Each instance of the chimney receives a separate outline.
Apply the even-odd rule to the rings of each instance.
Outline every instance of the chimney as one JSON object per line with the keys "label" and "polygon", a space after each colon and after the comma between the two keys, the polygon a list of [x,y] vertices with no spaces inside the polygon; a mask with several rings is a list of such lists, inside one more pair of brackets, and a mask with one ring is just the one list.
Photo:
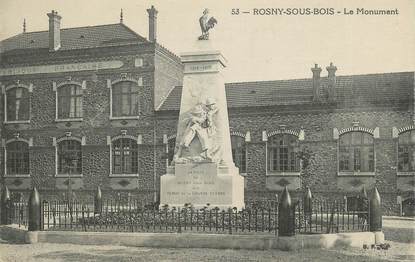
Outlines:
{"label": "chimney", "polygon": [[154,42],[156,42],[157,36],[157,15],[158,11],[153,7],[155,6],[151,6],[151,8],[147,10],[149,18],[149,41]]}
{"label": "chimney", "polygon": [[62,17],[60,15],[59,16],[57,11],[52,10],[51,13],[47,14],[49,18],[49,50],[52,51],[56,51],[61,47],[60,30],[60,21]]}
{"label": "chimney", "polygon": [[121,9],[120,14],[120,23],[123,24],[123,9]]}
{"label": "chimney", "polygon": [[337,71],[337,67],[333,65],[332,61],[330,64],[326,69],[328,72],[328,99],[330,102],[334,102],[336,99],[336,93],[335,89],[336,83],[336,79],[335,72]]}
{"label": "chimney", "polygon": [[320,66],[319,68],[317,63],[311,70],[313,74],[313,83],[312,81],[313,89],[313,101],[320,101],[320,74],[322,70]]}

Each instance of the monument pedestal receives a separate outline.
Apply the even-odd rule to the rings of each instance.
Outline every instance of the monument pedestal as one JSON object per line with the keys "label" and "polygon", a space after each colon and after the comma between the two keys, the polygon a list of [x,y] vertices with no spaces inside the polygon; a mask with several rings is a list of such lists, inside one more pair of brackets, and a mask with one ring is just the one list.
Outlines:
{"label": "monument pedestal", "polygon": [[170,206],[182,207],[186,204],[192,204],[194,207],[199,208],[209,205],[211,207],[217,207],[224,209],[236,207],[240,209],[244,207],[244,178],[238,174],[238,168],[218,167],[216,163],[195,163],[178,164],[173,168],[169,168],[169,171],[174,171],[161,177],[161,188],[160,207],[166,204]]}
{"label": "monument pedestal", "polygon": [[239,173],[233,162],[231,147],[225,86],[222,71],[226,66],[226,60],[219,51],[211,49],[211,41],[196,41],[196,52],[191,52],[180,55],[184,68],[184,73],[182,94],[176,140],[175,154],[173,166],[169,167],[166,174],[161,176],[160,205],[165,205],[181,207],[188,203],[196,207],[205,207],[208,203],[211,207],[228,208],[244,208],[244,178]]}

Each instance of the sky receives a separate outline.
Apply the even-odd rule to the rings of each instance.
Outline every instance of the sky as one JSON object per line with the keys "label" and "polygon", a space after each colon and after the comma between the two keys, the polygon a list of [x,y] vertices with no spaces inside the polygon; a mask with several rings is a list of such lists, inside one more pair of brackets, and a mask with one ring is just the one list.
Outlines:
{"label": "sky", "polygon": [[[224,76],[227,82],[255,81],[300,78],[309,78],[312,74],[310,69],[316,63],[323,67],[322,76],[328,75],[325,67],[332,61],[338,68],[337,75],[344,75],[411,71],[415,71],[415,1],[411,0],[370,0],[334,1],[312,0],[284,1],[258,0],[254,1],[216,0],[205,1],[189,0],[162,0],[158,1],[138,0],[30,0],[0,0],[0,41],[22,32],[23,19],[27,19],[27,32],[48,30],[48,18],[46,14],[53,9],[58,11],[62,17],[61,28],[118,23],[121,8],[123,9],[124,23],[129,27],[144,37],[148,37],[148,16],[146,10],[153,4],[158,11],[158,27],[157,38],[158,42],[177,54],[192,51],[200,33],[198,20],[204,8],[209,8],[211,14],[219,22],[210,34],[214,47],[222,52],[229,62]],[[254,9],[261,10],[261,8],[300,8],[318,8],[333,8],[336,13],[332,15],[254,15]],[[398,9],[400,15],[381,16],[359,15],[346,15],[344,10],[356,12],[356,8],[377,9]],[[231,14],[235,10],[239,9],[240,15]],[[250,14],[242,14],[243,10]]]}

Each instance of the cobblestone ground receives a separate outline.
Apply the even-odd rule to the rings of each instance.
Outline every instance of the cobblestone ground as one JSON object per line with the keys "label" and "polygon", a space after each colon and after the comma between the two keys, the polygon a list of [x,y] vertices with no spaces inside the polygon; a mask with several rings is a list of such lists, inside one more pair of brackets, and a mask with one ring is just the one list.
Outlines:
{"label": "cobblestone ground", "polygon": [[387,250],[340,249],[334,250],[302,250],[298,252],[289,252],[273,250],[260,251],[240,250],[193,249],[169,249],[147,248],[112,246],[101,246],[58,244],[45,244],[43,243],[31,245],[11,244],[4,241],[0,243],[0,262],[19,261],[69,261],[73,262],[84,261],[98,261],[102,262],[117,261],[331,261],[354,261],[415,261],[415,220],[384,220],[384,231],[386,236],[387,242],[391,244],[391,248]]}

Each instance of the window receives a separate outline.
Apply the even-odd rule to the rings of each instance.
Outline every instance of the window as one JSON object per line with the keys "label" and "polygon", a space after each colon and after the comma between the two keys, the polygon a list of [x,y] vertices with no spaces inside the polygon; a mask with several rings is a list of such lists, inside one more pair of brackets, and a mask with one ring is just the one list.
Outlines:
{"label": "window", "polygon": [[15,141],[7,144],[6,147],[7,163],[6,174],[11,175],[18,175],[29,174],[29,147],[28,143],[21,141]]}
{"label": "window", "polygon": [[374,172],[374,147],[373,136],[367,133],[361,132],[349,132],[340,136],[339,141],[339,172]]}
{"label": "window", "polygon": [[298,148],[298,137],[290,134],[278,134],[268,138],[268,143],[267,147],[268,153],[268,170],[272,172],[299,172],[300,170],[299,160],[297,156]]}
{"label": "window", "polygon": [[81,118],[82,116],[82,87],[78,85],[72,84],[67,84],[59,87],[58,92],[58,119]]}
{"label": "window", "polygon": [[398,171],[401,172],[411,172],[415,171],[415,130],[411,130],[400,134],[399,136],[398,143]]}
{"label": "window", "polygon": [[6,121],[24,121],[29,120],[30,103],[29,92],[28,88],[20,87],[15,87],[6,91],[7,108],[6,109],[7,113],[6,117]]}
{"label": "window", "polygon": [[57,155],[58,159],[58,174],[82,174],[82,151],[81,142],[74,140],[64,140],[58,143]]}
{"label": "window", "polygon": [[245,138],[240,136],[231,136],[232,157],[235,164],[239,169],[240,174],[241,173],[246,173],[246,149]]}
{"label": "window", "polygon": [[122,81],[113,85],[112,90],[112,116],[116,117],[131,116],[138,116],[140,108],[139,101],[139,88],[136,82],[130,81]]}
{"label": "window", "polygon": [[138,174],[138,146],[136,141],[132,139],[128,138],[120,138],[112,142],[112,163],[113,168],[112,173],[115,174]]}
{"label": "window", "polygon": [[176,140],[177,139],[173,138],[169,140],[168,141],[168,150],[167,148],[168,152],[167,153],[168,165],[171,165],[172,160],[173,162],[175,147]]}

